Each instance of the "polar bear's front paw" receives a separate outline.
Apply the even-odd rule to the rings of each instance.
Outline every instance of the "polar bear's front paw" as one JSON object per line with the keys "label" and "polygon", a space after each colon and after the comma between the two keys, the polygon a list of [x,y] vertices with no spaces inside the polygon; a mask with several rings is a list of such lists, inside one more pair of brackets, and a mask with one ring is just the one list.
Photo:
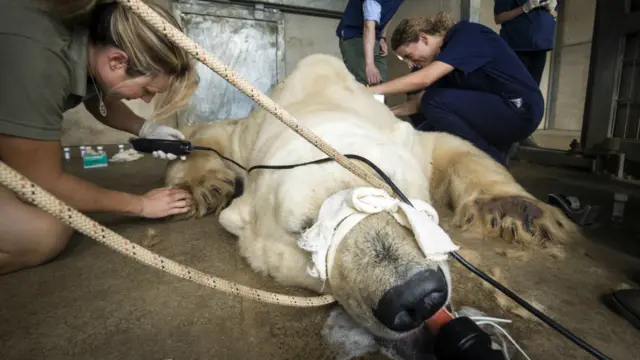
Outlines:
{"label": "polar bear's front paw", "polygon": [[549,243],[563,243],[577,233],[577,227],[560,210],[536,199],[524,196],[512,195],[502,196],[498,195],[488,196],[484,195],[473,198],[457,208],[453,224],[467,231],[477,231],[481,237],[499,237],[511,243],[530,244],[544,247]]}

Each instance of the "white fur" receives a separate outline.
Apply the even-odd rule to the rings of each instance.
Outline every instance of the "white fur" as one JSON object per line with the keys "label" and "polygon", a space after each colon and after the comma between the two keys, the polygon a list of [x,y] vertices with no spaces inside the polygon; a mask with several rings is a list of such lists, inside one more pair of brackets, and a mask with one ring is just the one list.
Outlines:
{"label": "white fur", "polygon": [[[271,94],[271,98],[295,117],[300,124],[342,154],[355,154],[365,157],[385,172],[409,199],[420,199],[433,205],[451,207],[455,214],[448,224],[478,238],[501,237],[511,242],[536,246],[567,241],[575,232],[575,227],[560,211],[540,202],[522,188],[504,168],[467,141],[448,134],[418,132],[409,124],[397,118],[350,74],[341,60],[327,55],[312,55],[299,62],[295,70]],[[392,223],[375,223],[389,215],[373,215],[361,222],[377,228],[372,235],[363,225],[350,233],[340,246],[341,256],[328,287],[306,271],[312,264],[311,254],[297,246],[301,234],[316,221],[323,202],[341,190],[372,186],[333,161],[284,170],[258,169],[249,174],[209,153],[203,155],[193,154],[185,162],[172,162],[167,173],[167,183],[190,188],[195,195],[199,217],[207,211],[220,211],[219,220],[223,227],[239,238],[239,250],[254,271],[271,276],[281,284],[307,288],[319,292],[332,292],[355,319],[369,330],[388,339],[406,335],[384,328],[371,312],[386,290],[402,282],[399,278],[436,265],[431,259],[419,265],[414,259],[422,259],[419,248],[407,233],[407,229]],[[291,165],[325,158],[326,154],[259,107],[245,119],[220,121],[183,129],[186,138],[198,145],[213,147],[248,168],[257,165]],[[226,206],[232,192],[234,176],[244,180],[244,193]],[[401,254],[379,266],[375,261],[385,257],[385,252]],[[500,219],[491,218],[497,206],[509,211]],[[438,262],[449,284],[451,280],[447,262]],[[366,164],[353,160],[360,168],[369,169]],[[535,217],[525,221],[530,208]],[[412,270],[400,269],[410,263]],[[378,273],[369,276],[369,268]]]}
{"label": "white fur", "polygon": [[[319,290],[322,284],[305,272],[309,264],[309,253],[299,248],[296,233],[305,220],[317,217],[322,202],[337,191],[354,186],[365,186],[369,185],[336,162],[294,168],[289,170],[255,170],[247,176],[238,169],[238,175],[246,178],[245,193],[220,213],[220,222],[224,228],[239,237],[240,248],[254,270],[270,274],[280,281],[291,284],[299,283],[300,276],[309,276],[304,282]],[[365,157],[384,171],[408,197],[430,201],[428,176],[430,169],[425,169],[412,152],[416,133],[410,125],[396,118],[385,105],[375,100],[371,94],[355,89],[350,93],[349,86],[362,86],[350,80],[345,87],[333,86],[334,90],[343,92],[328,95],[338,97],[328,101],[353,102],[343,109],[322,109],[306,112],[305,101],[314,96],[312,88],[294,89],[298,83],[310,85],[310,80],[300,80],[311,68],[320,75],[322,66],[334,73],[345,66],[338,59],[325,55],[313,55],[302,60],[287,80],[290,84],[278,99],[281,106],[290,111],[299,123],[343,154],[357,154]],[[232,134],[231,153],[225,155],[237,160],[241,159],[245,168],[257,165],[280,165],[306,162],[327,157],[324,153],[271,115],[260,119],[258,111],[254,118],[245,119],[246,125]],[[355,102],[363,112],[353,112]],[[252,144],[248,148],[241,144]]]}

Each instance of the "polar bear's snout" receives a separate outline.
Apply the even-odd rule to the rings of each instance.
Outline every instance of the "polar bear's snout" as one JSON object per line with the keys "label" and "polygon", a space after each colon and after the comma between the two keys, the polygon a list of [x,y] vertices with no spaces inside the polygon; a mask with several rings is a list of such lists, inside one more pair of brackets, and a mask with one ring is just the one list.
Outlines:
{"label": "polar bear's snout", "polygon": [[447,261],[436,261],[425,257],[418,245],[412,232],[400,224],[388,213],[377,213],[364,218],[347,233],[335,251],[334,261],[331,262],[328,280],[332,293],[353,319],[378,337],[390,339],[405,337],[417,329],[429,318],[444,306],[450,300],[451,279]]}
{"label": "polar bear's snout", "polygon": [[393,331],[402,332],[409,331],[419,327],[446,304],[448,296],[448,287],[446,278],[440,267],[436,269],[420,270],[406,281],[387,290],[380,299],[377,306],[374,310],[374,316],[384,325]]}

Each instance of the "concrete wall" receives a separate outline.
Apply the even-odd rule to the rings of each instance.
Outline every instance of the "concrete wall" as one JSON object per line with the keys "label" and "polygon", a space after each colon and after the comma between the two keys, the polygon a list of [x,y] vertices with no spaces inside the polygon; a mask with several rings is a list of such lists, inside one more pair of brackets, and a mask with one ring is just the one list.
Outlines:
{"label": "concrete wall", "polygon": [[565,1],[565,8],[561,18],[557,48],[557,65],[554,83],[556,94],[553,99],[555,106],[550,116],[549,129],[580,131],[582,126],[590,57],[593,27],[595,18],[595,6],[596,0],[581,0],[579,1]]}
{"label": "concrete wall", "polygon": [[474,1],[479,2],[478,6],[480,11],[479,12],[479,20],[478,22],[493,29],[494,31],[499,32],[500,30],[500,25],[497,25],[494,20],[494,14],[493,10],[494,6],[494,0],[476,0]]}
{"label": "concrete wall", "polygon": [[341,58],[338,43],[338,39],[335,35],[335,30],[339,22],[339,19],[325,18],[287,13],[285,16],[285,59],[286,75],[290,74],[295,67],[298,61],[307,56],[316,53],[322,53],[332,55]]}

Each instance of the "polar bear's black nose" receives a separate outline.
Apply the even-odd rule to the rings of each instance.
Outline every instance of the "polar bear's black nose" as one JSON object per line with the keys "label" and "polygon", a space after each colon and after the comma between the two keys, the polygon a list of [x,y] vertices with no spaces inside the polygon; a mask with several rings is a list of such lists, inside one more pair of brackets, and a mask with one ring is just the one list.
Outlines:
{"label": "polar bear's black nose", "polygon": [[417,273],[404,283],[396,286],[386,291],[379,301],[376,309],[374,309],[374,316],[383,324],[391,330],[400,332],[412,330],[420,326],[423,322],[431,317],[439,310],[444,307],[447,299],[448,292],[446,279],[443,272],[439,269],[434,269],[424,270]]}

